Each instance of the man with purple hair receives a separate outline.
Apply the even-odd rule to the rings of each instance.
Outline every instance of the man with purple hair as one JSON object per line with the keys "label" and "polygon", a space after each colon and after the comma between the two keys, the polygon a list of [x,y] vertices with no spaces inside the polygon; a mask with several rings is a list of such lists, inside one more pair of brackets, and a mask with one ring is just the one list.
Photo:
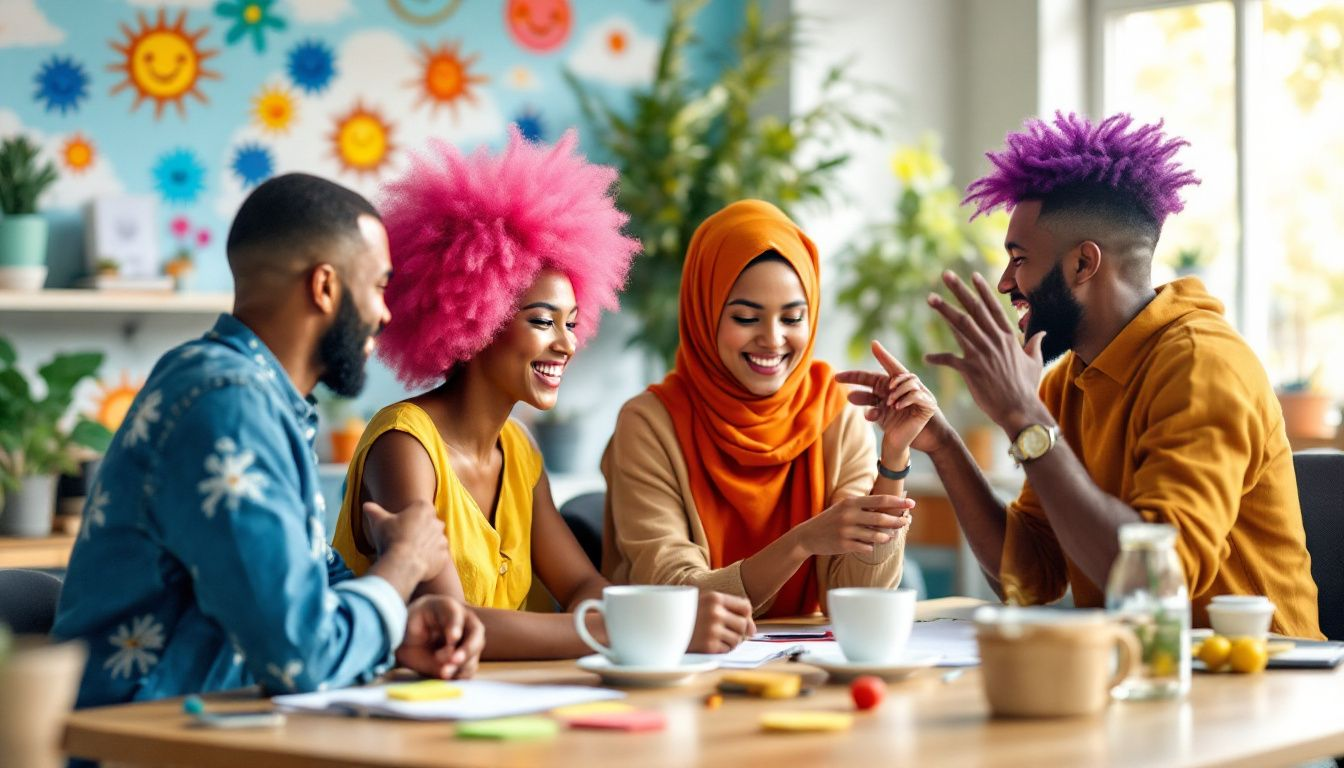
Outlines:
{"label": "man with purple hair", "polygon": [[[1005,508],[996,498],[959,437],[941,417],[930,423],[913,446],[930,454],[973,550],[996,591],[1011,603],[1036,604],[1058,601],[1070,586],[1077,606],[1101,607],[1109,569],[1118,553],[1118,528],[1129,522],[1158,522],[1173,525],[1198,627],[1208,625],[1206,606],[1215,594],[1265,594],[1276,604],[1273,631],[1300,637],[1322,637],[1290,452],[1277,399],[1259,360],[1223,316],[1223,306],[1193,277],[1153,288],[1151,261],[1164,220],[1183,207],[1178,191],[1198,180],[1172,160],[1185,141],[1164,136],[1160,124],[1134,126],[1131,116],[1119,113],[1096,124],[1079,116],[1057,114],[1052,124],[1035,119],[1007,138],[1007,150],[988,154],[995,170],[970,185],[967,198],[978,214],[1003,206],[1012,212],[1005,243],[1009,261],[996,287],[1018,308],[1024,346],[985,278],[976,273],[970,287],[950,272],[943,277],[962,309],[932,294],[927,301],[949,323],[963,354],[929,354],[926,361],[958,370],[977,404],[1012,440],[1010,454],[1028,475],[1020,496]],[[875,388],[898,371],[900,364],[886,356],[887,374],[844,374],[843,379]],[[888,407],[882,398],[864,392],[851,398],[876,408]],[[1044,363],[1058,361],[1042,378]]]}

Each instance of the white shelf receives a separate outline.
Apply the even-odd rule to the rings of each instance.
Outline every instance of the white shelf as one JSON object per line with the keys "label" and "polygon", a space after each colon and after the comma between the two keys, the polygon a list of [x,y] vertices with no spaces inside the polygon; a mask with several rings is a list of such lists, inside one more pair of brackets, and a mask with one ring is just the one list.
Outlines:
{"label": "white shelf", "polygon": [[210,315],[231,312],[234,297],[229,293],[202,293],[107,291],[71,289],[49,289],[36,292],[28,292],[0,290],[0,312],[63,312],[86,313]]}

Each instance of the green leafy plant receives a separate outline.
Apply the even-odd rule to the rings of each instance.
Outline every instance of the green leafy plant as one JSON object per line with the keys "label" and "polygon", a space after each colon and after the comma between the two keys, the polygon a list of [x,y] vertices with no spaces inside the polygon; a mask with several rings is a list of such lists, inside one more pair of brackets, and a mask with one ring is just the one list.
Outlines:
{"label": "green leafy plant", "polygon": [[943,367],[933,372],[922,361],[925,352],[957,350],[956,342],[943,319],[927,305],[926,297],[941,286],[940,275],[948,269],[967,279],[972,271],[987,273],[994,261],[1001,261],[1001,240],[1006,227],[1006,214],[999,212],[968,221],[970,211],[961,205],[959,191],[951,185],[951,172],[941,157],[937,138],[927,134],[918,145],[899,146],[892,157],[892,170],[899,183],[892,219],[874,225],[841,255],[840,280],[836,303],[848,309],[858,322],[849,340],[849,354],[856,359],[867,357],[870,341],[877,338],[908,367],[934,386],[929,375],[937,376],[936,390],[945,401],[956,388],[955,378]]}
{"label": "green leafy plant", "polygon": [[1209,263],[1209,259],[1198,245],[1179,248],[1172,264],[1173,269],[1180,275],[1189,274],[1202,269]]}
{"label": "green leafy plant", "polygon": [[796,20],[766,24],[757,1],[746,4],[743,25],[734,45],[736,61],[707,86],[696,82],[688,71],[687,56],[695,41],[690,21],[706,0],[675,0],[664,36],[652,85],[636,91],[628,114],[611,106],[568,71],[565,76],[599,145],[597,154],[620,169],[619,207],[630,215],[629,231],[643,242],[644,253],[635,261],[622,303],[642,321],[629,342],[670,368],[678,342],[678,291],[682,266],[691,235],[703,220],[732,201],[754,197],[770,201],[789,214],[797,205],[827,199],[837,170],[849,160],[842,137],[853,132],[879,134],[881,116],[863,115],[853,108],[855,93],[875,88],[850,80],[842,64],[826,72],[817,105],[788,119],[757,114],[760,103],[774,84],[774,77],[801,47]]}
{"label": "green leafy plant", "polygon": [[76,417],[73,428],[67,429],[62,425],[72,404],[75,387],[85,379],[95,376],[103,360],[102,352],[59,353],[37,371],[46,386],[45,396],[38,398],[26,376],[17,366],[17,354],[8,340],[0,337],[0,487],[16,488],[24,476],[74,471],[77,467],[76,449],[81,447],[101,453],[107,450],[112,435],[107,428],[83,416]]}
{"label": "green leafy plant", "polygon": [[35,214],[39,196],[57,179],[56,169],[50,161],[38,163],[39,148],[23,136],[15,136],[0,142],[0,210],[6,215]]}

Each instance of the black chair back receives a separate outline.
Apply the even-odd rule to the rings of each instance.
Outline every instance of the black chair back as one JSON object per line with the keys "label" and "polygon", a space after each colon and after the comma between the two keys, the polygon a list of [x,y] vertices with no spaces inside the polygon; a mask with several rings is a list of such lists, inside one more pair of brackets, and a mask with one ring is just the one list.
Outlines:
{"label": "black chair back", "polygon": [[558,510],[595,568],[601,569],[604,504],[604,492],[589,492],[574,497],[565,502]]}
{"label": "black chair back", "polygon": [[62,584],[61,579],[46,572],[22,569],[0,569],[0,622],[8,625],[15,634],[48,634],[53,625]]}
{"label": "black chair back", "polygon": [[1329,639],[1344,640],[1344,452],[1336,450],[1312,450],[1294,453],[1294,464],[1305,531],[1307,548],[1311,556],[1311,572],[1318,589],[1318,604],[1321,630]]}

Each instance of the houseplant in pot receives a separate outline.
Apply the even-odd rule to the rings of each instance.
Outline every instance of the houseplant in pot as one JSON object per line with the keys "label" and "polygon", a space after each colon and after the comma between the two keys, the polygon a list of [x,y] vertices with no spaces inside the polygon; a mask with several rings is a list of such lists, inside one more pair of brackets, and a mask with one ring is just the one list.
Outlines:
{"label": "houseplant in pot", "polygon": [[51,161],[39,161],[39,148],[25,137],[15,136],[0,142],[0,222],[0,289],[33,291],[41,289],[46,277],[46,249],[49,223],[36,212],[38,198],[58,178]]}
{"label": "houseplant in pot", "polygon": [[4,507],[0,514],[0,535],[19,536],[45,536],[51,532],[57,474],[76,470],[79,448],[104,453],[112,437],[107,428],[82,416],[76,417],[72,429],[65,426],[76,386],[85,379],[95,375],[104,356],[97,352],[59,353],[37,371],[47,391],[39,398],[27,377],[17,366],[17,355],[8,340],[0,337],[0,485],[5,491]]}
{"label": "houseplant in pot", "polygon": [[966,278],[975,270],[994,280],[988,270],[1003,262],[1001,244],[1008,216],[1000,211],[968,222],[970,211],[961,204],[959,191],[951,184],[951,171],[941,157],[938,137],[928,133],[917,144],[899,146],[892,156],[892,171],[899,183],[891,218],[868,227],[841,255],[837,300],[857,321],[848,345],[851,358],[868,360],[870,342],[876,338],[933,389],[951,419],[960,427],[978,463],[988,470],[992,464],[992,430],[969,400],[957,374],[948,368],[927,366],[922,359],[927,352],[955,350],[957,345],[945,321],[927,304],[926,297],[941,287],[940,275],[948,269]]}
{"label": "houseplant in pot", "polygon": [[[731,65],[724,67],[713,82],[705,83],[693,76],[687,60],[695,44],[692,20],[706,0],[674,0],[651,85],[633,90],[631,109],[616,109],[599,97],[599,91],[567,72],[566,77],[592,130],[585,136],[596,142],[595,159],[615,165],[620,172],[618,207],[630,215],[627,231],[642,241],[643,253],[634,262],[621,304],[641,321],[628,344],[644,351],[655,367],[671,367],[678,342],[677,307],[682,264],[692,234],[702,221],[729,203],[745,198],[765,199],[792,215],[800,204],[825,200],[833,190],[836,173],[849,159],[845,140],[855,132],[877,135],[886,116],[855,107],[855,93],[874,91],[875,86],[854,82],[840,66],[827,71],[816,106],[784,118],[761,113],[763,100],[776,85],[776,76],[800,50],[796,22],[767,23],[756,0],[746,3]],[[721,53],[703,49],[697,53],[710,58]]]}

